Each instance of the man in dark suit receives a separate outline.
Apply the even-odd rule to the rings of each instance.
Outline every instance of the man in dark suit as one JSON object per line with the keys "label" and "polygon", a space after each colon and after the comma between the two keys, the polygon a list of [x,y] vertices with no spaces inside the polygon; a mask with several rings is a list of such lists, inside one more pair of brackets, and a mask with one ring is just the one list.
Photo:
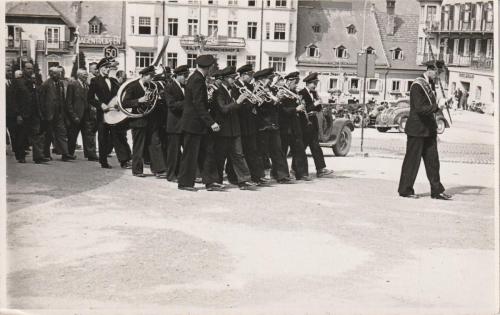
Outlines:
{"label": "man in dark suit", "polygon": [[219,83],[219,87],[214,93],[214,106],[211,113],[217,123],[221,126],[221,130],[214,135],[216,164],[219,177],[218,183],[222,184],[223,180],[224,167],[226,160],[230,159],[232,168],[236,176],[236,184],[243,190],[249,189],[256,185],[250,182],[250,173],[246,162],[244,158],[241,142],[240,124],[237,110],[241,106],[246,98],[245,94],[240,94],[236,100],[231,96],[231,92],[236,74],[234,67],[227,67],[221,70],[216,71],[213,75]]}
{"label": "man in dark suit", "polygon": [[[280,184],[286,184],[293,183],[289,176],[289,170],[286,158],[282,151],[281,141],[279,127],[279,114],[278,99],[272,95],[268,88],[271,76],[273,76],[274,70],[272,67],[255,72],[254,77],[256,86],[260,86],[261,91],[257,92],[266,91],[269,99],[258,105],[257,110],[257,122],[259,147],[262,159],[266,156],[270,157],[272,162],[272,168],[271,173]],[[256,87],[253,91],[256,92]]]}
{"label": "man in dark suit", "polygon": [[89,88],[87,82],[87,71],[84,69],[77,69],[77,79],[68,83],[66,101],[66,111],[68,119],[67,127],[68,135],[68,152],[70,155],[74,155],[78,135],[81,131],[82,137],[83,147],[85,155],[89,161],[98,161],[96,150],[95,134],[92,130],[93,126],[93,122],[91,118],[91,107],[88,101],[88,92]]}
{"label": "man in dark suit", "polygon": [[[194,185],[196,176],[197,165],[201,166],[201,170],[203,182],[209,191],[219,191],[223,189],[223,186],[217,183],[218,179],[213,148],[213,144],[208,134],[209,130],[216,132],[220,131],[220,126],[214,120],[209,113],[208,108],[208,100],[206,80],[210,67],[215,63],[215,58],[211,55],[201,55],[196,60],[197,68],[188,79],[185,89],[185,102],[180,124],[183,132],[183,152],[180,164],[178,183],[178,188],[182,190],[195,191]],[[200,146],[204,146],[206,154],[202,155],[202,159],[200,161]]]}
{"label": "man in dark suit", "polygon": [[423,76],[416,79],[410,89],[410,113],[405,128],[405,132],[407,135],[407,145],[405,157],[403,162],[398,191],[400,196],[411,198],[418,198],[414,191],[413,186],[418,173],[421,159],[423,159],[427,175],[431,188],[431,196],[433,199],[450,200],[451,196],[445,193],[445,189],[441,183],[439,171],[440,167],[439,158],[437,147],[437,125],[435,117],[435,113],[446,104],[446,99],[440,99],[440,106],[438,106],[435,91],[432,87],[437,76],[435,63],[429,62],[427,65],[427,69]]}
{"label": "man in dark suit", "polygon": [[[279,117],[281,140],[283,154],[287,155],[288,149],[290,147],[292,158],[292,168],[295,174],[295,178],[298,180],[310,181],[311,180],[308,175],[308,166],[307,157],[303,140],[302,126],[301,125],[300,116],[304,115],[305,107],[300,101],[293,97],[283,96],[280,100],[279,106],[280,110]],[[288,89],[293,93],[296,93],[296,87],[299,80],[299,72],[292,72],[284,77],[285,80],[284,87]]]}
{"label": "man in dark suit", "polygon": [[316,113],[321,111],[322,107],[316,89],[318,82],[319,82],[317,73],[313,72],[303,79],[307,86],[298,93],[302,98],[305,104],[305,107],[309,120],[302,119],[302,126],[305,148],[309,147],[314,161],[318,177],[326,176],[334,172],[327,169],[324,158],[323,152],[319,144],[319,127]]}
{"label": "man in dark suit", "polygon": [[122,168],[131,168],[130,162],[131,154],[130,148],[127,142],[126,133],[126,128],[121,124],[111,126],[105,123],[104,118],[104,112],[110,111],[108,105],[117,94],[119,87],[118,81],[116,79],[109,77],[109,73],[112,60],[104,58],[99,61],[97,66],[100,74],[92,79],[89,87],[88,100],[91,105],[96,108],[97,114],[98,143],[99,157],[99,161],[102,168],[112,168],[108,163],[107,156],[111,145],[110,141],[112,141],[118,159]]}
{"label": "man in dark suit", "polygon": [[[139,177],[144,177],[143,171],[144,155],[148,135],[153,134],[147,131],[151,126],[151,117],[145,116],[138,118],[130,119],[129,126],[132,130],[133,141],[132,156],[132,175]],[[147,86],[153,79],[155,75],[155,66],[148,66],[140,71],[141,78],[128,85],[123,98],[123,108],[132,108],[132,113],[139,114],[138,109],[146,103],[151,102],[147,94],[146,96]],[[165,178],[165,166],[163,154],[161,149],[161,145],[158,138],[155,144],[160,146],[159,150],[150,155],[151,161],[151,170],[158,177]]]}
{"label": "man in dark suit", "polygon": [[30,107],[24,103],[16,101],[16,85],[25,83],[22,78],[22,73],[19,69],[16,72],[20,78],[14,78],[11,66],[7,65],[6,68],[6,123],[10,136],[12,150],[14,151],[16,159],[19,163],[26,163],[25,157],[26,153],[24,146],[24,143],[28,133],[27,126]]}
{"label": "man in dark suit", "polygon": [[[252,181],[260,185],[264,185],[268,184],[268,180],[265,177],[264,167],[262,162],[262,158],[259,154],[257,136],[257,115],[256,104],[251,103],[247,98],[237,110],[240,126],[241,138],[241,142],[245,159],[249,169]],[[232,95],[236,100],[241,95],[240,88],[245,87],[251,92],[253,89],[251,82],[253,78],[253,66],[250,64],[245,64],[236,70],[239,74],[239,78],[235,80],[232,90]],[[236,182],[236,176],[231,165],[231,161],[229,159],[226,169],[229,182]]]}
{"label": "man in dark suit", "polygon": [[61,161],[69,161],[74,159],[75,157],[69,155],[68,148],[68,143],[67,132],[64,120],[65,112],[65,98],[63,85],[60,79],[61,73],[60,68],[56,67],[52,67],[49,71],[49,78],[41,85],[39,93],[41,108],[44,118],[48,123],[48,130],[45,138],[44,149],[44,153],[45,157],[50,159],[50,145],[54,143],[55,151],[62,155]]}
{"label": "man in dark suit", "polygon": [[179,164],[181,156],[182,132],[180,121],[184,106],[185,90],[185,86],[189,73],[189,69],[187,65],[182,65],[174,69],[174,75],[173,82],[165,89],[165,98],[168,110],[166,127],[167,137],[167,151],[166,155],[167,181],[176,182],[179,170]]}

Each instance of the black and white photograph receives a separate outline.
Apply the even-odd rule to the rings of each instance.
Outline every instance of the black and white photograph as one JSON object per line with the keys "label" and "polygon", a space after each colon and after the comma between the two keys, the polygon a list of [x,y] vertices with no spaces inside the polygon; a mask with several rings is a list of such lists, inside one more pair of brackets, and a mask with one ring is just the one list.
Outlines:
{"label": "black and white photograph", "polygon": [[499,126],[498,2],[494,0],[186,0],[34,1],[13,0],[0,3],[0,15],[4,30],[0,52],[2,79],[1,172],[5,179],[0,186],[0,315],[206,315],[329,315],[333,314],[382,315],[500,315]]}

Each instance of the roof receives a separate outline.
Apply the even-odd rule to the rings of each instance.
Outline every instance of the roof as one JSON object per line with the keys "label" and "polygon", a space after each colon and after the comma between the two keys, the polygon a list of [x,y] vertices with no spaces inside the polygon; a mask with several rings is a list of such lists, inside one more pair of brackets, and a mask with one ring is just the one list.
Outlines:
{"label": "roof", "polygon": [[[71,17],[75,24],[78,25],[80,34],[85,35],[89,35],[89,21],[94,18],[99,19],[102,23],[102,27],[101,31],[105,34],[109,35],[118,36],[122,36],[122,28],[124,21],[122,20],[123,8],[126,2],[118,1],[59,1],[51,3],[65,15]],[[75,12],[73,8],[74,5],[80,5],[80,9]]]}
{"label": "roof", "polygon": [[[296,54],[299,66],[304,64],[321,66],[334,65],[340,63],[353,65],[357,65],[357,52],[361,50],[363,39],[363,26],[364,10],[356,9],[356,1],[351,3],[350,9],[347,9],[346,1],[299,1],[298,18],[297,24],[302,26],[297,31],[297,39]],[[376,61],[376,66],[387,66],[388,62],[383,52],[384,50],[381,39],[377,32],[369,31],[377,29],[377,24],[374,15],[370,14],[370,10],[366,10],[366,21],[364,39],[364,46],[370,46],[374,48],[377,56]],[[335,57],[333,48],[342,45],[348,49],[348,58],[344,59],[339,59]],[[311,57],[307,56],[305,47],[310,44],[315,44],[319,49],[319,57]],[[348,34],[346,27],[353,23],[357,30],[356,34]],[[320,24],[320,32],[314,34],[312,26],[316,24]]]}
{"label": "roof", "polygon": [[[419,14],[421,4],[416,0],[396,0],[395,5],[395,15],[412,15]],[[385,13],[387,12],[386,5],[386,0],[367,0],[375,7],[376,11]],[[473,1],[469,0],[467,1]]]}
{"label": "roof", "polygon": [[[416,15],[400,15],[396,14],[394,17],[394,24],[395,26],[394,35],[387,35],[387,29],[388,13],[375,10],[374,12],[383,45],[390,65],[392,69],[422,69],[416,63],[418,40],[418,27],[419,19],[418,10]],[[404,58],[401,60],[392,60],[391,55],[391,51],[397,48],[402,49]]]}
{"label": "roof", "polygon": [[66,24],[71,27],[76,27],[75,23],[65,15],[56,7],[52,3],[45,1],[24,1],[22,2],[7,2],[6,7],[6,16],[26,16],[47,17],[60,18]]}

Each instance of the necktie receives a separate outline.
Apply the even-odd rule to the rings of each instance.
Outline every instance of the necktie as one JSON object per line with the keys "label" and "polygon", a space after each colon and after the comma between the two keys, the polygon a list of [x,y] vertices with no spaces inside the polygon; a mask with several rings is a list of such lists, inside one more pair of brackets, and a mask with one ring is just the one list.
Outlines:
{"label": "necktie", "polygon": [[109,78],[107,77],[105,78],[106,82],[106,83],[110,91],[111,91],[111,82]]}

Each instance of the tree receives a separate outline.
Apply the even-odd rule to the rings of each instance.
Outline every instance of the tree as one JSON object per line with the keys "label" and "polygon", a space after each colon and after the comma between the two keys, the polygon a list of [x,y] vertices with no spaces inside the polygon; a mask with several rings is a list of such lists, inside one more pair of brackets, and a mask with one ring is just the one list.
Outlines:
{"label": "tree", "polygon": [[[85,56],[83,52],[81,50],[79,53],[78,59],[75,55],[75,59],[73,63],[73,67],[71,73],[71,77],[75,78],[76,80],[76,74],[78,69],[86,69],[86,65]],[[79,61],[79,63],[77,66],[77,61]]]}

